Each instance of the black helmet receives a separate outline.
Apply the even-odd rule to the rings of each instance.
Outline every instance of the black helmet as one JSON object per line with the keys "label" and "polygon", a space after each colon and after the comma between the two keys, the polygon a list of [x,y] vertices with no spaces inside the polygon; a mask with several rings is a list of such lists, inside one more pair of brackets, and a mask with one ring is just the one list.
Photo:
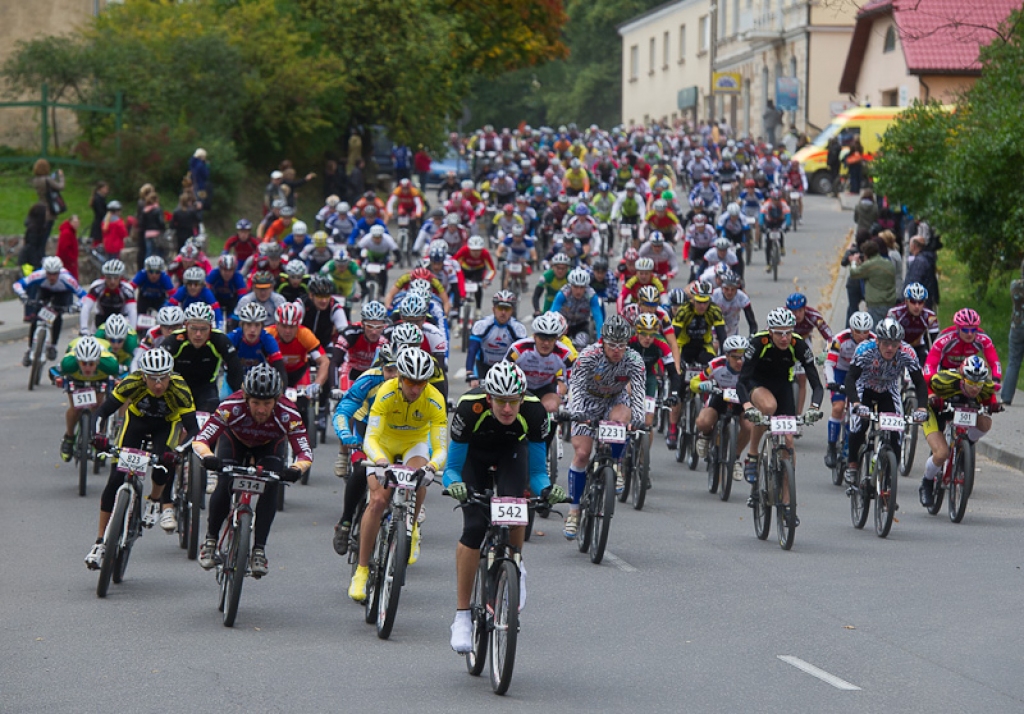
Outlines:
{"label": "black helmet", "polygon": [[311,277],[307,286],[307,290],[310,295],[321,296],[331,296],[335,288],[332,280],[326,275],[318,273]]}
{"label": "black helmet", "polygon": [[283,390],[282,379],[277,369],[264,362],[253,366],[246,375],[243,382],[243,390],[247,396],[259,399],[273,399],[279,397]]}
{"label": "black helmet", "polygon": [[609,342],[622,343],[628,342],[633,334],[633,328],[627,320],[620,315],[613,315],[603,324],[601,335],[602,339]]}

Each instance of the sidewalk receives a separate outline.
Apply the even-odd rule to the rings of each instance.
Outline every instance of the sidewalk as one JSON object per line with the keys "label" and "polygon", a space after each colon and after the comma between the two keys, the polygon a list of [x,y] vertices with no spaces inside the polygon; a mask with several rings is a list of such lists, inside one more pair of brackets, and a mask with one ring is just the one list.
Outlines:
{"label": "sidewalk", "polygon": [[[0,301],[0,342],[23,341],[27,339],[30,324],[23,321],[24,311],[22,303],[16,299]],[[77,314],[64,315],[62,335],[77,334],[79,322]]]}
{"label": "sidewalk", "polygon": [[[993,416],[993,425],[991,431],[976,444],[977,453],[1011,468],[1024,472],[1024,390],[1015,398],[1015,406],[1008,406],[1004,412]],[[846,327],[843,323],[848,303],[845,290],[848,268],[841,268],[832,295],[832,313],[827,316],[829,324],[835,333]],[[918,442],[916,462],[923,463],[923,453],[927,452],[927,446],[922,438]]]}

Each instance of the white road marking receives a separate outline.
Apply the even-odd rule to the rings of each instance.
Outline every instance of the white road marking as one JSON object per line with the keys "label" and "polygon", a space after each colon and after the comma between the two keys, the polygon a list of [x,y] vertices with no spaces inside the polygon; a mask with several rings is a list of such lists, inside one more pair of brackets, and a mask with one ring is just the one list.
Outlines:
{"label": "white road marking", "polygon": [[826,683],[838,689],[848,691],[860,691],[861,688],[846,681],[803,660],[794,656],[788,655],[777,655],[777,658]]}
{"label": "white road marking", "polygon": [[621,571],[629,573],[638,572],[638,569],[612,553],[606,550],[605,553],[605,557],[610,563]]}

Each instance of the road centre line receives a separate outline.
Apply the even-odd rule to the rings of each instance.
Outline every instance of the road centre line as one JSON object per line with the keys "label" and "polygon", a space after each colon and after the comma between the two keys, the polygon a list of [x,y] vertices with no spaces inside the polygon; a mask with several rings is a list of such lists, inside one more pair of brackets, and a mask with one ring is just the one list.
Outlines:
{"label": "road centre line", "polygon": [[615,567],[624,572],[631,573],[638,572],[638,569],[612,553],[606,550],[604,557]]}
{"label": "road centre line", "polygon": [[826,683],[838,689],[846,691],[860,691],[861,688],[846,681],[801,659],[791,655],[777,655],[777,658]]}

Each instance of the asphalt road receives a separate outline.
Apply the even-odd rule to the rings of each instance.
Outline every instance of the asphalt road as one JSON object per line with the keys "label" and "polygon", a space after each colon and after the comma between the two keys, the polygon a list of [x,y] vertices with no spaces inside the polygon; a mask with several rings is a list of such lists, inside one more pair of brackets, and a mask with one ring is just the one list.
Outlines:
{"label": "asphalt road", "polygon": [[[421,561],[411,568],[391,641],[380,641],[346,594],[349,566],[330,548],[332,529],[340,511],[342,483],[331,472],[336,441],[318,448],[311,485],[290,488],[287,510],[278,516],[269,542],[270,575],[257,583],[247,579],[235,628],[220,625],[214,576],[188,561],[174,538],[154,529],[137,543],[125,580],[102,601],[95,597],[96,575],[81,562],[93,539],[103,478],[93,478],[87,498],[78,498],[73,468],[58,459],[63,397],[55,388],[27,393],[19,343],[0,346],[0,387],[7,396],[0,418],[0,535],[3,663],[0,667],[0,712],[347,711],[366,709],[427,712],[520,711],[533,706],[552,712],[588,711],[1019,712],[1024,708],[1024,682],[1019,675],[1023,497],[1018,473],[982,459],[967,518],[954,526],[944,512],[931,518],[916,503],[917,478],[902,479],[899,517],[888,540],[851,528],[847,497],[831,483],[822,463],[825,425],[808,428],[797,446],[801,526],[791,553],[755,538],[741,483],[727,504],[707,492],[705,475],[676,464],[660,441],[653,448],[653,488],[642,513],[618,504],[605,563],[596,567],[560,535],[560,521],[537,521],[538,533],[525,551],[529,592],[514,679],[507,697],[494,697],[485,678],[472,678],[447,643],[454,606],[454,547],[461,521],[435,487],[430,495]],[[830,294],[831,270],[850,219],[828,200],[811,197],[805,226],[788,240],[789,254],[775,284],[761,271],[749,272],[749,289],[760,319],[799,283],[814,304]]]}

